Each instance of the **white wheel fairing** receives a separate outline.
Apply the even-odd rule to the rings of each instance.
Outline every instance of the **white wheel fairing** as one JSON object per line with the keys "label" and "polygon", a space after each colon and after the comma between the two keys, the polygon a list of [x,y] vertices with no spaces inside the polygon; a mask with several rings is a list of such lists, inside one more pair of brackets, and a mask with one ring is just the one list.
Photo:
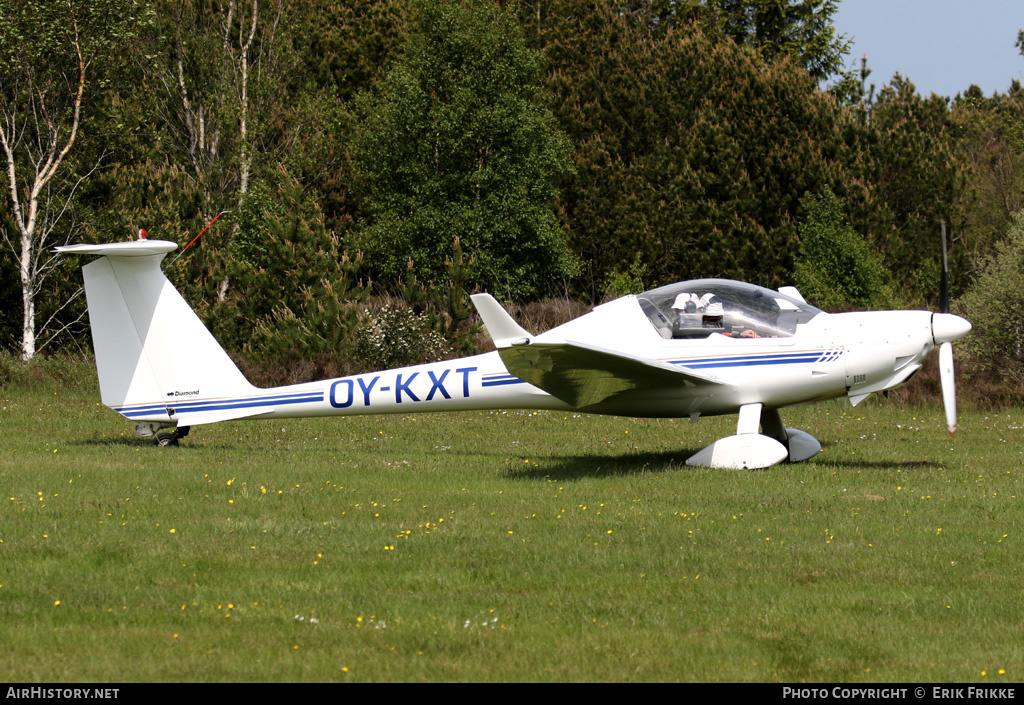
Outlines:
{"label": "white wheel fairing", "polygon": [[726,469],[756,469],[768,467],[782,462],[789,456],[789,452],[783,444],[776,440],[760,434],[740,434],[727,437],[714,442],[686,460],[686,465]]}
{"label": "white wheel fairing", "polygon": [[798,429],[790,428],[786,428],[788,438],[787,443],[789,447],[788,462],[799,462],[807,460],[821,452],[822,447],[819,441],[809,434]]}

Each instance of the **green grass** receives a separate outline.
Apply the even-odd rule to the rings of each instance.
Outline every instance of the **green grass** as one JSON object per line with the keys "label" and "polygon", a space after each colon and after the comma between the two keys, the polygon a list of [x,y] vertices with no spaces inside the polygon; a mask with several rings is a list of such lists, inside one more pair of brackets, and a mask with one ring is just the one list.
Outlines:
{"label": "green grass", "polygon": [[152,447],[99,401],[87,362],[61,363],[37,373],[10,372],[0,394],[0,639],[5,646],[0,679],[23,681],[716,681],[1019,681],[1024,673],[1021,504],[1023,411],[962,413],[957,439],[950,441],[938,408],[897,408],[880,399],[852,408],[837,402],[789,410],[784,420],[817,436],[826,448],[813,462],[756,471],[688,469],[684,458],[734,428],[733,417],[700,421],[621,419],[557,413],[507,412],[249,422],[196,427],[179,449]]}

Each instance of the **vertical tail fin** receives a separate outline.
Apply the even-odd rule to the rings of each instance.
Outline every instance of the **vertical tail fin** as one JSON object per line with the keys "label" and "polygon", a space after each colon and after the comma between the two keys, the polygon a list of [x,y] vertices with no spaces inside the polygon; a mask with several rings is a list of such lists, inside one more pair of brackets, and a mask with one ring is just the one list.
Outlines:
{"label": "vertical tail fin", "polygon": [[161,260],[178,246],[174,243],[155,239],[104,245],[77,245],[58,248],[62,253],[101,255],[98,259],[84,266],[83,272],[102,400],[104,404],[135,420],[170,421],[173,413],[167,410],[182,402],[245,395],[255,390],[159,268]]}

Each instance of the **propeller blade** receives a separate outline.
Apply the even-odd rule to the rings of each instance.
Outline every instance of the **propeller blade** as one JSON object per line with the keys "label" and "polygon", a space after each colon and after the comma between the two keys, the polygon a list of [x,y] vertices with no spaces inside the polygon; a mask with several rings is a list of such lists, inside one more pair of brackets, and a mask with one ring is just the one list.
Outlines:
{"label": "propeller blade", "polygon": [[939,355],[940,377],[947,424],[951,437],[955,435],[956,427],[956,406],[954,372],[952,344],[944,341],[939,348]]}
{"label": "propeller blade", "polygon": [[950,313],[950,305],[948,275],[948,269],[946,235],[946,224],[944,218],[941,222],[942,250],[942,267],[940,285],[940,313]]}

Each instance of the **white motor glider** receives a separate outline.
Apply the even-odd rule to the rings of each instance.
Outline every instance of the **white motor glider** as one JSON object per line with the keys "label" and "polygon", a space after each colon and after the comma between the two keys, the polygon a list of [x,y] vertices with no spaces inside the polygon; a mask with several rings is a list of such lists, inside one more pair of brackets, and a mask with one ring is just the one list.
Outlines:
{"label": "white motor glider", "polygon": [[120,243],[61,247],[63,253],[100,256],[83,268],[102,402],[135,423],[138,434],[172,446],[195,425],[238,419],[525,408],[643,417],[690,417],[738,413],[737,434],[716,441],[690,458],[687,464],[727,468],[757,468],[809,459],[822,449],[810,434],[784,426],[778,409],[797,404],[847,396],[854,405],[872,393],[905,384],[935,345],[943,345],[942,374],[950,433],[956,429],[950,344],[972,328],[965,319],[948,313],[897,311],[828,314],[806,303],[794,287],[777,290],[721,279],[687,281],[611,301],[572,321],[536,336],[521,328],[490,294],[471,297],[498,350],[460,359],[269,389],[252,387],[162,272],[159,262],[178,245],[168,241],[142,240]]}

